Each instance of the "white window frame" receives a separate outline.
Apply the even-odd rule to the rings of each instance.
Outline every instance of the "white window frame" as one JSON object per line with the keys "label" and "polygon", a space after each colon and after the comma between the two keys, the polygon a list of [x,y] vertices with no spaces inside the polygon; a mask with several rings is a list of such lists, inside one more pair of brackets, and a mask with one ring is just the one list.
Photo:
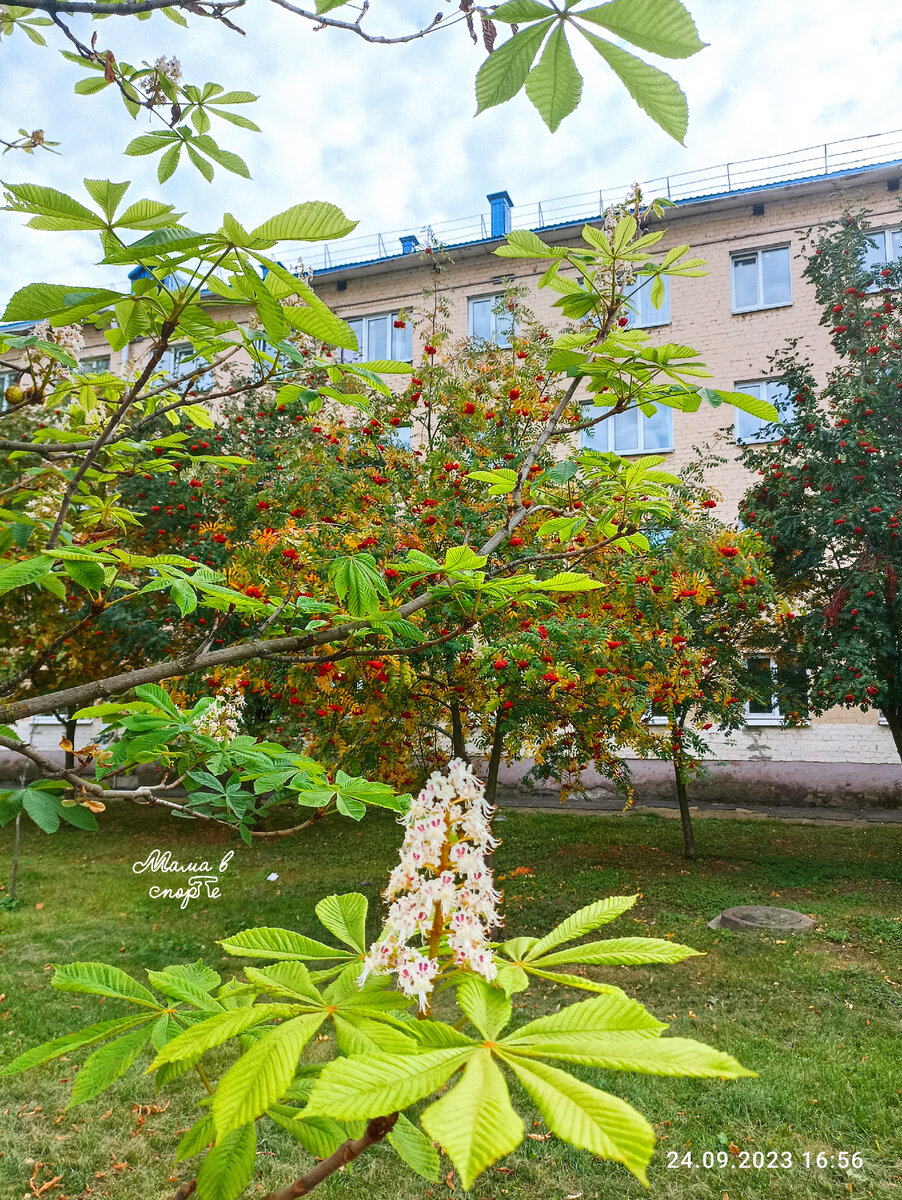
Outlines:
{"label": "white window frame", "polygon": [[[665,413],[669,434],[669,441],[666,446],[646,448],[644,444],[645,439],[644,435],[647,425],[643,424],[651,419],[646,417],[641,411],[637,410],[637,423],[638,447],[618,450],[615,443],[615,418],[611,417],[590,428],[581,432],[581,448],[597,450],[603,453],[614,453],[624,457],[651,454],[663,454],[672,453],[674,449],[673,418],[673,410],[666,406],[658,404],[656,416],[661,413]],[[593,406],[588,406],[588,411],[596,411]]]}
{"label": "white window frame", "polygon": [[477,336],[474,331],[474,311],[473,306],[478,303],[489,302],[492,322],[492,338],[488,339],[490,344],[502,349],[508,349],[512,348],[511,338],[516,335],[516,322],[513,313],[510,318],[510,332],[502,335],[505,340],[499,340],[499,315],[493,311],[495,305],[504,299],[503,293],[490,293],[471,296],[467,298],[467,333],[470,338]]}
{"label": "white window frame", "polygon": [[[179,343],[168,348],[162,360],[161,365],[168,375],[173,378],[177,378],[188,371],[195,365],[199,366],[207,362],[196,353],[190,343]],[[194,381],[193,390],[198,391],[208,391],[214,386],[213,372],[209,368]]]}
{"label": "white window frame", "polygon": [[[792,305],[791,245],[786,243],[761,247],[752,249],[732,251],[730,255],[731,310],[734,315],[757,311],[763,311]],[[762,253],[776,250],[786,250],[789,274],[789,300],[773,303],[763,303],[763,282]],[[738,259],[745,259],[754,256],[757,260],[757,291],[759,302],[750,306],[738,306],[736,300],[735,277],[734,265]]]}
{"label": "white window frame", "polygon": [[744,708],[744,723],[748,726],[782,726],[783,717],[780,712],[778,698],[776,692],[776,679],[777,665],[774,656],[762,654],[754,654],[747,657],[746,664],[750,668],[751,659],[768,660],[770,665],[770,672],[774,691],[771,697],[771,710],[766,713],[751,713],[750,708],[750,702],[746,701]]}
{"label": "white window frame", "polygon": [[[79,368],[81,372],[89,374],[101,374],[110,372],[111,366],[111,356],[108,354],[99,354],[97,355],[89,355],[79,361]],[[106,365],[100,366],[96,365],[103,362]]]}
{"label": "white window frame", "polygon": [[[661,278],[665,291],[665,297],[660,309],[655,309],[650,298],[651,289],[654,283],[654,276],[642,276],[625,292],[627,303],[623,312],[628,318],[628,328],[653,328],[671,324],[671,300],[670,277],[662,274]],[[636,305],[631,304],[634,296],[638,299]],[[643,315],[643,307],[646,311]]]}
{"label": "white window frame", "polygon": [[748,655],[746,661],[747,667],[751,659],[768,660],[770,664],[770,673],[774,690],[771,697],[771,710],[767,713],[750,713],[750,701],[746,702],[744,708],[744,722],[746,726],[763,726],[778,727],[783,725],[784,715],[780,711],[777,691],[778,675],[778,665],[774,656],[762,653]]}
{"label": "white window frame", "polygon": [[[372,320],[386,319],[389,323],[388,327],[389,339],[389,351],[388,358],[398,361],[413,362],[413,340],[409,320],[400,316],[399,311],[380,311],[342,318],[350,325],[360,322],[362,335],[358,332],[358,349],[356,353],[346,349],[341,351],[341,362],[350,363],[372,361],[374,357],[368,345],[369,337],[368,323]],[[394,322],[402,318],[410,331],[410,354],[396,357],[392,349]]]}
{"label": "white window frame", "polygon": [[[737,445],[762,444],[778,440],[785,434],[781,423],[765,423],[739,409],[734,407],[734,439]],[[757,395],[758,399],[768,400],[768,387],[785,387],[775,380],[760,379],[734,383],[734,390]],[[742,419],[759,422],[755,429],[770,428],[775,432],[769,436],[743,436],[739,430]],[[785,404],[791,408],[793,402],[786,391]],[[754,393],[750,389],[758,389]]]}
{"label": "white window frame", "polygon": [[[58,720],[54,714],[35,714],[30,718],[32,726],[45,726],[55,725],[62,729],[65,734],[66,722]],[[79,718],[76,722],[76,726],[90,726],[93,722],[94,718]]]}
{"label": "white window frame", "polygon": [[18,374],[17,371],[6,369],[0,370],[0,412],[6,411],[7,403],[5,397],[5,393],[8,388],[12,386]]}
{"label": "white window frame", "polygon": [[[892,264],[899,261],[900,255],[893,245],[893,235],[899,235],[902,241],[902,228],[898,226],[868,231],[868,239],[874,241],[883,238],[883,249],[886,253],[886,257],[874,260],[874,266]],[[871,293],[883,290],[884,284],[874,280],[866,290]],[[881,248],[877,246],[878,254]]]}

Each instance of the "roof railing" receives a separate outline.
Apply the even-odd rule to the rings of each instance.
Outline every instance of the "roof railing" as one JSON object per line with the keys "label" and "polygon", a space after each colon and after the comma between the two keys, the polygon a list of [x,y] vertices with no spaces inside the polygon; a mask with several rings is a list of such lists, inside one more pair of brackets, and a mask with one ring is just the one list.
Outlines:
{"label": "roof railing", "polygon": [[[661,196],[680,203],[786,183],[851,172],[856,170],[902,161],[902,129],[814,145],[795,150],[681,172],[639,182],[645,197]],[[309,270],[324,271],[403,256],[402,240],[416,235],[420,245],[455,247],[493,237],[486,212],[447,220],[417,229],[404,228],[327,243],[299,244],[290,252],[301,257]],[[623,201],[634,185],[630,183],[511,207],[509,218],[512,229],[543,229],[583,220],[597,219],[609,205]]]}

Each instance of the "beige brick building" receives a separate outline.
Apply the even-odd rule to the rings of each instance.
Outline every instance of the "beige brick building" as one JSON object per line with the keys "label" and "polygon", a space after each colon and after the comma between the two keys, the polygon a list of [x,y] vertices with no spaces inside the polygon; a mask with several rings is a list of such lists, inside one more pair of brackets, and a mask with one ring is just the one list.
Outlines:
{"label": "beige brick building", "polygon": [[[902,256],[901,145],[872,147],[862,138],[863,147],[826,147],[789,157],[790,180],[759,183],[762,172],[780,173],[783,164],[748,164],[744,174],[727,173],[723,190],[678,201],[661,219],[666,232],[655,252],[688,242],[694,255],[706,259],[708,275],[702,279],[673,279],[661,310],[638,304],[634,322],[651,328],[654,339],[688,345],[699,350],[717,388],[754,391],[778,403],[781,393],[767,382],[767,358],[793,337],[823,378],[836,360],[811,287],[803,278],[805,231],[841,215],[847,209],[868,208],[876,235],[875,262]],[[801,730],[783,729],[775,705],[770,712],[747,713],[745,728],[730,740],[715,740],[712,779],[705,789],[712,797],[753,800],[765,792],[772,801],[902,802],[902,770],[889,731],[877,716],[838,708]],[[543,214],[541,204],[520,215],[505,192],[487,196],[488,212],[467,225],[477,235],[464,241],[458,228],[428,230],[426,244],[446,244],[441,284],[450,307],[452,331],[462,337],[475,332],[505,342],[505,331],[491,321],[491,302],[508,279],[529,289],[528,305],[553,328],[561,319],[552,306],[558,294],[535,286],[548,263],[494,257],[506,229],[532,227],[550,244],[576,244],[588,214],[553,224],[529,223]],[[417,305],[432,278],[431,261],[413,235],[402,235],[394,246],[386,236],[347,248],[367,260],[318,264],[313,254],[317,294],[357,329],[364,357],[418,355],[422,351],[393,332],[392,319],[399,310]],[[691,415],[665,410],[650,421],[638,414],[603,424],[604,440],[593,444],[625,454],[652,451],[665,454],[676,471],[694,460],[697,447],[706,444],[728,461],[708,474],[709,482],[723,495],[722,518],[732,523],[749,478],[737,462],[737,436],[758,440],[759,423],[731,409],[705,409]],[[672,787],[665,764],[634,764],[647,793]],[[888,148],[892,161],[869,166],[868,153],[881,158]],[[848,165],[850,157],[864,153],[864,165]],[[330,250],[333,261],[342,254],[342,242]],[[646,198],[667,192],[644,189]]]}
{"label": "beige brick building", "polygon": [[[637,301],[634,322],[651,328],[655,339],[690,345],[700,352],[717,388],[755,391],[777,402],[782,398],[767,382],[767,358],[792,337],[823,378],[835,360],[811,287],[802,279],[804,231],[853,208],[869,208],[875,235],[875,262],[902,257],[902,140],[888,134],[655,182],[642,188],[646,197],[672,195],[676,202],[661,222],[667,230],[656,251],[686,242],[708,265],[705,279],[671,279],[664,306],[658,311]],[[557,294],[534,287],[546,264],[498,258],[492,254],[510,228],[533,228],[552,244],[576,244],[581,227],[617,196],[598,194],[517,209],[505,192],[490,194],[486,213],[422,233],[355,239],[302,250],[320,297],[357,329],[362,359],[419,357],[410,333],[393,328],[397,312],[417,305],[433,278],[432,259],[423,249],[444,244],[442,283],[455,335],[477,334],[505,343],[505,330],[490,309],[508,279],[529,289],[529,306],[552,327],[560,319],[551,306]],[[715,741],[709,794],[716,799],[753,800],[765,794],[774,802],[846,802],[859,798],[902,805],[902,771],[888,730],[875,715],[837,709],[800,730],[783,729],[775,705],[770,711],[748,712],[745,727],[730,740]],[[758,438],[758,423],[723,407],[691,414],[664,411],[651,420],[635,414],[604,423],[597,447],[625,454],[653,451],[667,455],[671,470],[685,467],[705,443],[728,461],[708,476],[722,496],[722,519],[732,522],[749,479],[737,463],[736,436]],[[634,764],[647,793],[671,788],[665,763]],[[114,372],[141,353],[139,345],[112,356],[100,340],[85,355],[108,360]],[[57,728],[20,731],[45,743],[59,738]],[[192,352],[175,350],[172,368]],[[0,372],[0,394],[7,383]]]}

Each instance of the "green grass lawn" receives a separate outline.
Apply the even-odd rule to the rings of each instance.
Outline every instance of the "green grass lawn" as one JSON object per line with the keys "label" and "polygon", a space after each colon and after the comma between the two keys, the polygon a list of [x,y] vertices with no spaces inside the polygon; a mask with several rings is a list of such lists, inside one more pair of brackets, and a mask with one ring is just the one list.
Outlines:
{"label": "green grass lawn", "polygon": [[[700,861],[690,866],[680,858],[680,823],[647,816],[601,817],[561,813],[506,813],[496,865],[505,893],[506,935],[541,933],[571,911],[603,895],[641,892],[639,904],[605,933],[670,936],[708,953],[675,966],[597,970],[643,1002],[678,1035],[696,1037],[735,1055],[760,1076],[728,1083],[587,1072],[586,1077],[632,1102],[654,1123],[660,1140],[650,1170],[653,1194],[667,1200],[892,1196],[902,1190],[902,1085],[900,1021],[902,1010],[902,827],[836,828],[775,822],[697,821]],[[22,908],[0,915],[0,1064],[29,1046],[126,1009],[124,1005],[52,990],[49,964],[104,959],[136,973],[198,958],[227,974],[237,963],[221,953],[215,939],[256,923],[285,926],[321,936],[312,908],[324,893],[359,890],[370,896],[372,932],[377,932],[382,882],[396,858],[400,830],[387,815],[368,815],[360,826],[337,820],[306,832],[287,844],[246,847],[234,839],[142,810],[113,809],[99,834],[23,832],[19,885]],[[159,1098],[139,1066],[98,1100],[64,1113],[74,1063],[62,1061],[0,1082],[0,1198],[164,1200],[188,1171],[171,1168],[174,1131],[186,1128],[197,1095],[193,1075]],[[520,1150],[476,1181],[475,1200],[617,1200],[646,1194],[625,1170],[546,1138],[537,1118]],[[350,1170],[334,1176],[320,1189],[324,1200],[452,1199],[462,1193],[453,1179],[432,1186],[409,1173],[379,1146]],[[217,900],[194,901],[186,908],[148,898],[149,878],[130,869],[157,846],[186,862],[236,849]],[[733,1169],[668,1167],[668,1155],[724,1150],[730,1143],[740,1150],[810,1152],[860,1151],[865,1165],[847,1174],[835,1168],[741,1169],[732,1154]],[[754,902],[793,907],[816,917],[816,932],[796,939],[710,931],[705,923],[725,906]],[[278,1129],[261,1137],[256,1176],[246,1195],[262,1194],[300,1174],[311,1161]],[[552,984],[514,997],[524,1019],[560,1004],[564,992]],[[8,881],[12,829],[0,834],[0,879]]]}

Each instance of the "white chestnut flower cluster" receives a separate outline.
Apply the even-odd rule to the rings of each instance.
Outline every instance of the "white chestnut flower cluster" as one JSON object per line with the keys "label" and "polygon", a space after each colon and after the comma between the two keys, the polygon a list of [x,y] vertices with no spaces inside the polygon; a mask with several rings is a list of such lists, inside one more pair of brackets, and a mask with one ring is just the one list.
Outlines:
{"label": "white chestnut flower cluster", "polygon": [[499,899],[484,855],[498,844],[491,834],[490,821],[493,809],[485,800],[484,786],[465,762],[456,759],[450,763],[446,774],[434,772],[401,821],[407,827],[398,865],[391,873],[385,897],[391,903],[383,934],[366,955],[360,983],[371,973],[396,973],[400,989],[408,996],[418,996],[420,1008],[425,1010],[441,965],[435,954],[443,938],[456,967],[472,971],[491,981],[498,973],[487,938],[490,930],[501,922],[497,909]]}
{"label": "white chestnut flower cluster", "polygon": [[239,725],[244,705],[244,697],[239,693],[228,689],[215,696],[213,704],[209,705],[194,722],[194,728],[196,732],[222,742],[230,741],[239,735]]}

